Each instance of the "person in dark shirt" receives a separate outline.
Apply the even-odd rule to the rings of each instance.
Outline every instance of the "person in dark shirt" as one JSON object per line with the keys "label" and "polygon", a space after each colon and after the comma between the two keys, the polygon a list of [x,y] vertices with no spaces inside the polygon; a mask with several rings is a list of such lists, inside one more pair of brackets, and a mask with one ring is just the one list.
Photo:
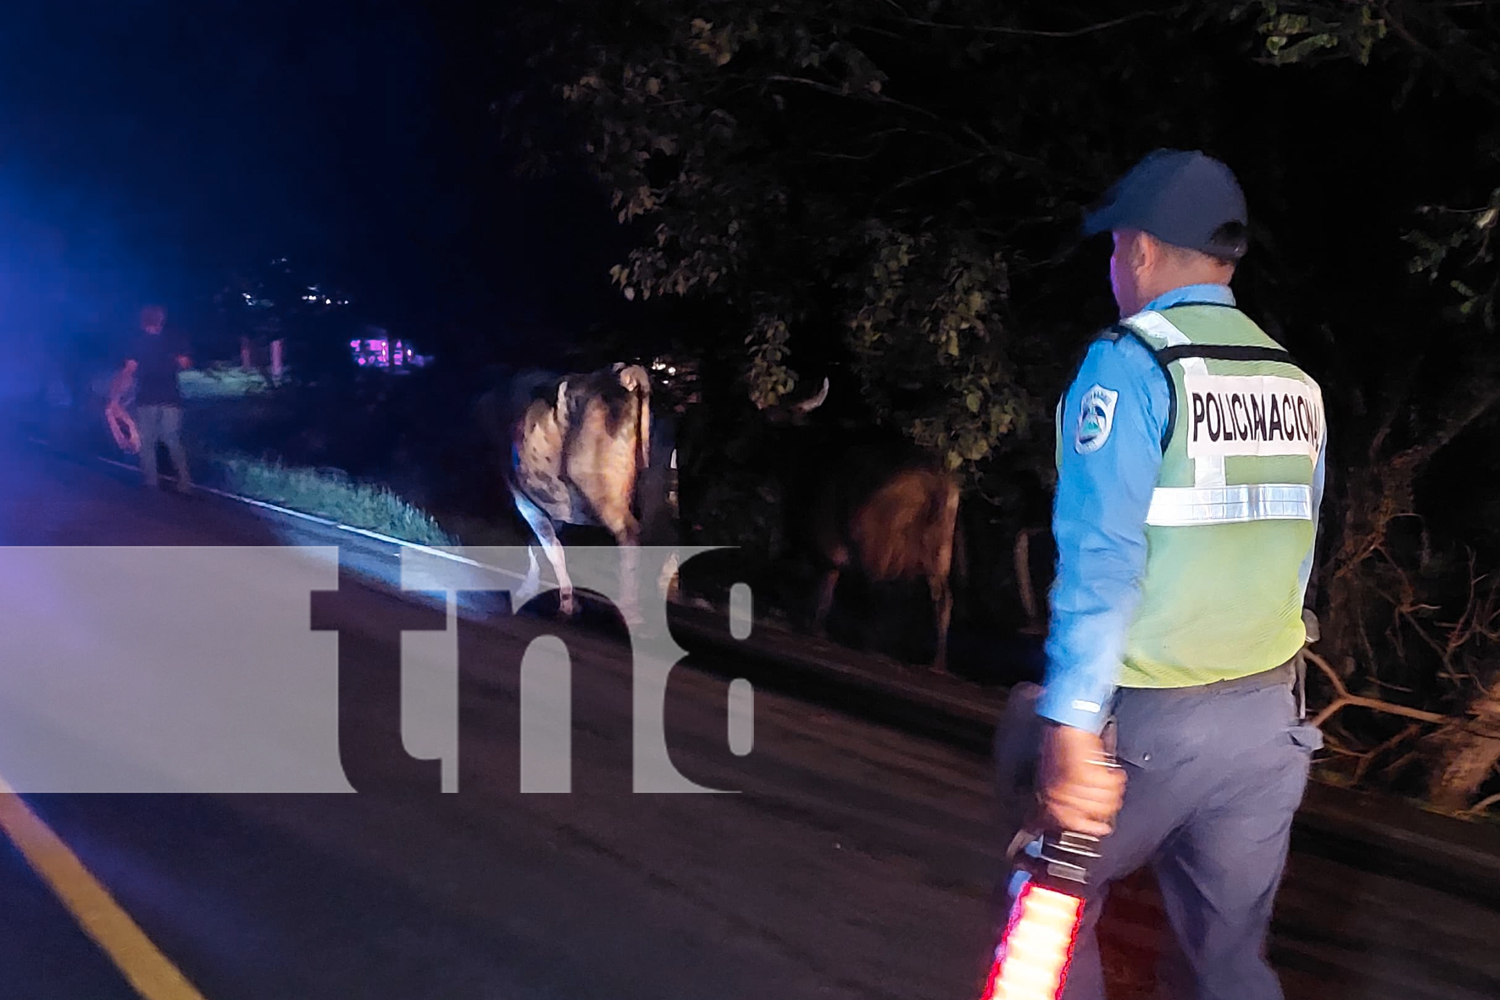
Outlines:
{"label": "person in dark shirt", "polygon": [[136,421],[141,444],[140,463],[144,485],[152,489],[159,488],[157,472],[157,445],[165,444],[177,475],[178,492],[189,493],[193,485],[186,455],[181,441],[182,399],[177,380],[178,371],[189,367],[189,358],[175,337],[163,333],[166,315],[164,307],[153,305],[143,309],[140,315],[141,333],[128,353],[111,397],[117,402],[133,382],[136,387]]}

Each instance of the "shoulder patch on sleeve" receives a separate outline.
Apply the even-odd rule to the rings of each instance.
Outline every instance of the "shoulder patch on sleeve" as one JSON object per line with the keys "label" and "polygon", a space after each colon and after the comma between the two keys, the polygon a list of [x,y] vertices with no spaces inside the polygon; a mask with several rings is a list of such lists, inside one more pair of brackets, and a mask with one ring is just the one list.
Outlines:
{"label": "shoulder patch on sleeve", "polygon": [[1118,391],[1107,389],[1096,383],[1082,397],[1075,435],[1074,450],[1081,454],[1093,453],[1105,444],[1112,430],[1113,418],[1118,397]]}

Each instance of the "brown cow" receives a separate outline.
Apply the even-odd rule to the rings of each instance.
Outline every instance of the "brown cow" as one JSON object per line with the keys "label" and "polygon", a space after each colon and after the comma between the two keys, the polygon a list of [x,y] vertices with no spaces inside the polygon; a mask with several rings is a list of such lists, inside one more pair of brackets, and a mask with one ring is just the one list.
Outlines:
{"label": "brown cow", "polygon": [[[935,612],[937,642],[931,670],[947,670],[947,642],[953,607],[952,574],[964,575],[963,539],[958,517],[961,490],[956,476],[939,467],[928,454],[900,438],[876,432],[864,444],[799,428],[783,438],[784,453],[778,456],[789,464],[818,470],[805,507],[789,511],[792,518],[804,521],[801,535],[810,541],[821,569],[813,618],[814,631],[822,635],[840,575],[853,568],[875,583],[920,579],[927,581]],[[771,423],[797,425],[828,396],[828,382],[825,378],[821,391],[811,400],[764,411]],[[804,438],[798,445],[791,445],[792,437]]]}
{"label": "brown cow", "polygon": [[[941,672],[947,669],[947,641],[953,606],[952,574],[963,570],[962,535],[958,520],[960,488],[955,476],[932,465],[919,462],[894,465],[877,449],[854,449],[846,453],[824,483],[814,516],[818,553],[825,566],[818,593],[813,627],[821,634],[841,574],[852,567],[877,584],[918,578],[926,581],[933,604],[937,645],[930,669]],[[861,479],[875,477],[873,485],[861,484]]]}

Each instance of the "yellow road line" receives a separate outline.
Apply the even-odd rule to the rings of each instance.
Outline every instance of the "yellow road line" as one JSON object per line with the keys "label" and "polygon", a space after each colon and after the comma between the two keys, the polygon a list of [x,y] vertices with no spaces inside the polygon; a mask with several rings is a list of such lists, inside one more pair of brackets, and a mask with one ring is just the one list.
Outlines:
{"label": "yellow road line", "polygon": [[59,837],[29,807],[0,776],[0,828],[19,849],[30,865],[49,885],[87,934],[105,951],[122,974],[145,1000],[205,1000],[202,996],[152,942]]}

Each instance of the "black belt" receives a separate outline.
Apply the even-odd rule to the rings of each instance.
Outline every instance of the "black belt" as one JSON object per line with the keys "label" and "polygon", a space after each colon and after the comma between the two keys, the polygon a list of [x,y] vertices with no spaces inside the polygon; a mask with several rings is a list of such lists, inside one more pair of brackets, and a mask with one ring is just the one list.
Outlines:
{"label": "black belt", "polygon": [[1253,690],[1283,685],[1291,685],[1296,678],[1294,660],[1289,660],[1273,668],[1241,677],[1198,685],[1163,688],[1127,688],[1123,690],[1148,691],[1163,694],[1188,694],[1199,695],[1241,690]]}

